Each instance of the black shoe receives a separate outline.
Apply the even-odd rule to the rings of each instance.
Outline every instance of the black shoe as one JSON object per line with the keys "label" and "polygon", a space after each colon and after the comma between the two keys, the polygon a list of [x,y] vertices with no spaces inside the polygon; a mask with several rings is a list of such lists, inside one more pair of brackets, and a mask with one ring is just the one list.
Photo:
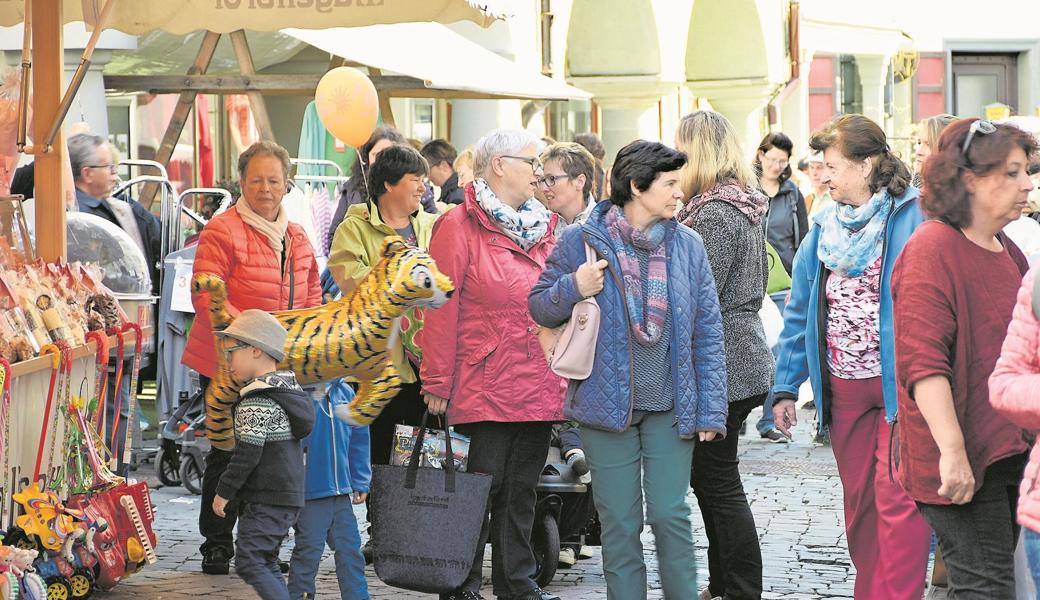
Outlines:
{"label": "black shoe", "polygon": [[290,563],[287,561],[283,561],[279,560],[279,568],[282,574],[288,574],[290,569]]}
{"label": "black shoe", "polygon": [[230,560],[233,554],[226,550],[218,547],[208,552],[203,556],[202,565],[202,570],[204,574],[219,575],[225,575],[229,574],[230,566]]}
{"label": "black shoe", "polygon": [[768,440],[772,443],[779,443],[784,444],[789,443],[790,439],[777,429],[773,428],[763,433],[760,433],[761,438]]}
{"label": "black shoe", "polygon": [[[373,560],[373,551],[372,542],[370,538],[369,540],[364,543],[361,549],[366,565],[372,564]],[[470,600],[468,599],[461,599],[461,596],[459,600]]]}
{"label": "black shoe", "polygon": [[547,592],[536,587],[535,589],[525,594],[513,597],[511,600],[561,600],[560,596],[553,593]]}
{"label": "black shoe", "polygon": [[460,591],[449,594],[442,594],[439,596],[439,600],[486,600],[479,593],[470,591]]}
{"label": "black shoe", "polygon": [[580,451],[575,451],[567,458],[567,462],[574,474],[580,477],[588,473],[589,469],[584,452]]}

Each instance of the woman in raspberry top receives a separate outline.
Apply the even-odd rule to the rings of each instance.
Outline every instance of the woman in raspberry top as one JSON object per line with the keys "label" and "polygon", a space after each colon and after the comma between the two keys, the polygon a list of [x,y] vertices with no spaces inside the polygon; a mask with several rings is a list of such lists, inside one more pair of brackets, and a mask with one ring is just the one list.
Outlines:
{"label": "woman in raspberry top", "polygon": [[988,379],[998,359],[1027,263],[1021,251],[1001,231],[1021,214],[1033,185],[1025,171],[1037,148],[1034,138],[1013,126],[966,118],[948,126],[923,171],[923,209],[932,220],[919,227],[896,262],[893,291],[898,385],[900,474],[903,485],[938,536],[949,573],[951,598],[1015,598],[1013,555],[1018,532],[1013,513],[1028,448],[1023,431],[990,405]]}

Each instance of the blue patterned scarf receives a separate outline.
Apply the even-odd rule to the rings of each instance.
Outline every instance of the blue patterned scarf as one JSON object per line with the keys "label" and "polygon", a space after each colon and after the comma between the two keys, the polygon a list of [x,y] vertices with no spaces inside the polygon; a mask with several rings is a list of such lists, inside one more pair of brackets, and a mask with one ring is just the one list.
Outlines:
{"label": "blue patterned scarf", "polygon": [[829,270],[844,276],[858,277],[882,255],[884,235],[888,219],[894,206],[894,200],[885,188],[876,193],[867,203],[859,207],[837,203],[824,209],[813,219],[821,228],[817,252],[819,258]]}
{"label": "blue patterned scarf", "polygon": [[[657,222],[645,233],[634,227],[626,220],[622,208],[612,205],[604,215],[604,221],[611,243],[621,267],[624,290],[630,316],[633,336],[642,345],[651,346],[659,340],[663,332],[668,310],[668,291],[666,246],[663,242],[667,230],[663,221]],[[637,251],[649,253],[647,277],[643,279]]]}
{"label": "blue patterned scarf", "polygon": [[513,239],[524,251],[528,250],[541,240],[548,231],[548,226],[551,219],[551,213],[539,202],[533,198],[526,200],[517,210],[503,203],[490,188],[483,178],[474,180],[473,184],[475,196],[478,203],[488,215],[509,238]]}

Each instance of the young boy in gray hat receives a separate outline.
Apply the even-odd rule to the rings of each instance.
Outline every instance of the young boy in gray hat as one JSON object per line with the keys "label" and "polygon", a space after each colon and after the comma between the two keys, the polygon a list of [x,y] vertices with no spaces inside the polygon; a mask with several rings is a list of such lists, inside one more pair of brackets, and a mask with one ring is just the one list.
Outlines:
{"label": "young boy in gray hat", "polygon": [[219,480],[213,505],[214,514],[224,518],[228,502],[237,502],[238,518],[235,563],[236,572],[265,600],[289,600],[286,582],[280,571],[278,557],[279,547],[304,505],[304,459],[301,440],[309,434],[314,424],[315,412],[310,398],[297,383],[293,372],[276,370],[278,364],[283,358],[287,332],[273,316],[261,310],[247,310],[242,312],[228,328],[215,334],[232,378],[241,385],[240,396],[233,409],[236,446],[226,471]]}

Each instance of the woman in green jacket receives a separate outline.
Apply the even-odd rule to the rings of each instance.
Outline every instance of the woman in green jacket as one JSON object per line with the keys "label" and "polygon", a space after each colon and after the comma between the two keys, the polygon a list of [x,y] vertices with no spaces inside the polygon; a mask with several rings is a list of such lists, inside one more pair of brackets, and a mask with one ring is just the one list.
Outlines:
{"label": "woman in green jacket", "polygon": [[[425,189],[424,181],[428,173],[428,165],[419,152],[409,146],[396,144],[383,150],[369,168],[367,186],[369,198],[365,203],[352,205],[336,230],[331,247],[328,270],[345,297],[349,295],[380,259],[380,247],[385,237],[400,236],[408,243],[423,249],[428,249],[435,216],[422,210],[420,202]],[[409,310],[401,320],[401,334],[398,342],[392,350],[392,359],[399,372],[402,383],[400,391],[370,426],[372,464],[389,464],[396,424],[419,425],[426,407],[419,394],[418,364],[422,354],[412,341],[421,327],[421,314]]]}

